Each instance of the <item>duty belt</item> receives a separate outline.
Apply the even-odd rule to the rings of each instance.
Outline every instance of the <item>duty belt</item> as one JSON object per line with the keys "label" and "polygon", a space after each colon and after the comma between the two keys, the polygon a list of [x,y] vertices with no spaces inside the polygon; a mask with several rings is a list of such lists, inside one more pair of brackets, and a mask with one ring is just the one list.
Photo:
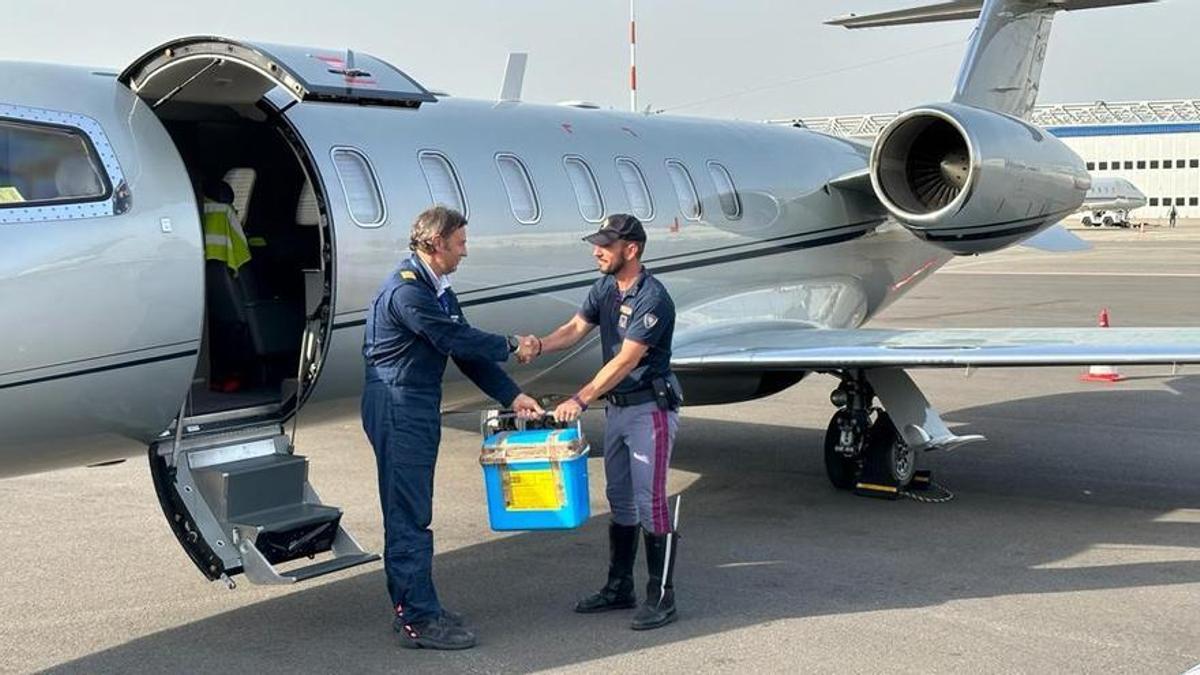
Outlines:
{"label": "duty belt", "polygon": [[604,396],[608,402],[614,405],[624,407],[638,405],[655,401],[655,394],[653,388],[646,388],[621,394],[621,393],[610,392]]}

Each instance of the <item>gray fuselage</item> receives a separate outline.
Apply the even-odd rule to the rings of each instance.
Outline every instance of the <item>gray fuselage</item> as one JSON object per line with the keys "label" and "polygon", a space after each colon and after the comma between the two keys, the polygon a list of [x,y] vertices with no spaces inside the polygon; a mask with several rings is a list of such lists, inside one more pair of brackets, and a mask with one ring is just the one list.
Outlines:
{"label": "gray fuselage", "polygon": [[[409,223],[432,199],[418,155],[434,150],[451,162],[466,202],[470,254],[452,280],[472,324],[495,333],[546,333],[570,318],[597,274],[590,247],[579,238],[597,225],[584,219],[563,158],[582,158],[595,176],[605,213],[632,211],[615,163],[621,157],[637,163],[653,200],[645,264],[669,288],[678,309],[677,339],[699,325],[781,318],[819,327],[857,327],[948,260],[951,254],[918,239],[888,217],[872,197],[827,187],[830,180],[867,168],[869,147],[807,131],[752,123],[647,115],[563,106],[441,98],[412,109],[304,101],[290,106],[276,92],[263,124],[288,142],[314,191],[321,212],[319,269],[328,310],[316,323],[318,350],[307,385],[265,414],[284,420],[302,405],[355,397],[362,383],[361,341],[364,310],[383,279],[408,251]],[[0,208],[0,314],[5,328],[0,363],[0,476],[105,460],[139,451],[167,431],[188,395],[205,345],[205,259],[194,173],[154,109],[112,76],[73,67],[0,63],[0,103],[24,115],[50,111],[85,117],[99,124],[127,184],[131,207],[119,215],[58,220],[46,215],[25,223]],[[585,348],[524,366],[509,365],[511,374],[533,395],[571,393],[599,366],[599,352],[590,341]],[[333,156],[336,148],[351,148],[366,158],[377,179],[386,215],[380,226],[356,225]],[[519,157],[531,176],[540,214],[535,224],[521,224],[514,216],[495,158],[501,152]],[[684,382],[699,402],[737,401],[771,392],[763,382]],[[686,166],[701,201],[701,217],[686,219],[664,164],[670,159]],[[741,214],[728,218],[707,164],[712,160],[727,168],[735,186]],[[447,378],[446,406],[460,410],[485,403],[454,371]],[[186,104],[248,115],[244,106],[193,100]],[[161,109],[178,121],[189,114],[184,102]]]}

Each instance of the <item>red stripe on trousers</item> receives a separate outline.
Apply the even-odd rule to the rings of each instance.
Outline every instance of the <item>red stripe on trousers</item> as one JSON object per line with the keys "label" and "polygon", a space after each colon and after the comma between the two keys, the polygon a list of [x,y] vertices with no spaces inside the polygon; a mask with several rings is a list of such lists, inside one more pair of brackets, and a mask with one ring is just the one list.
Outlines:
{"label": "red stripe on trousers", "polygon": [[659,410],[652,412],[652,418],[655,437],[655,458],[654,475],[652,489],[652,501],[653,523],[656,535],[669,531],[668,523],[669,519],[666,496],[667,453],[669,446],[668,420],[664,411]]}

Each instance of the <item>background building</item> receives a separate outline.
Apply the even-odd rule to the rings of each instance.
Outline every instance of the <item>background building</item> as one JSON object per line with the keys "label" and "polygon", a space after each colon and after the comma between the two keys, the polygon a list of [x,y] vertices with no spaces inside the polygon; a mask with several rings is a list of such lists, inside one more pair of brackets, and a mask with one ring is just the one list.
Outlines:
{"label": "background building", "polygon": [[[1164,219],[1173,204],[1180,218],[1200,218],[1200,100],[1172,100],[1135,102],[1041,105],[1034,110],[1032,121],[1060,138],[1080,156],[1094,175],[1126,178],[1146,194],[1149,205],[1136,211],[1133,219]],[[778,120],[770,122],[801,126],[832,135],[870,138],[880,132],[896,115],[892,113]]]}

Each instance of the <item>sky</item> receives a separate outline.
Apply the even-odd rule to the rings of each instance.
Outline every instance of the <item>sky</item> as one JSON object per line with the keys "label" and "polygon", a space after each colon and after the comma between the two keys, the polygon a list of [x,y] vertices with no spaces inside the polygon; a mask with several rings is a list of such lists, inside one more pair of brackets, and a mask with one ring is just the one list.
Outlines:
{"label": "sky", "polygon": [[[605,107],[628,109],[628,0],[340,0],[191,0],[108,0],[96,2],[54,0],[0,0],[0,60],[42,61],[122,68],[147,50],[176,37],[200,34],[370,53],[393,64],[426,87],[466,98],[496,98],[509,51],[529,53],[523,99],[536,102],[588,100]],[[879,0],[637,0],[639,108],[708,117],[762,119],[896,111],[948,98],[972,27],[970,21],[854,31],[823,25],[822,20],[845,14],[884,11],[929,1]],[[1047,58],[1040,103],[1198,98],[1195,59],[1200,0],[1163,0],[1156,4],[1058,14]]]}

